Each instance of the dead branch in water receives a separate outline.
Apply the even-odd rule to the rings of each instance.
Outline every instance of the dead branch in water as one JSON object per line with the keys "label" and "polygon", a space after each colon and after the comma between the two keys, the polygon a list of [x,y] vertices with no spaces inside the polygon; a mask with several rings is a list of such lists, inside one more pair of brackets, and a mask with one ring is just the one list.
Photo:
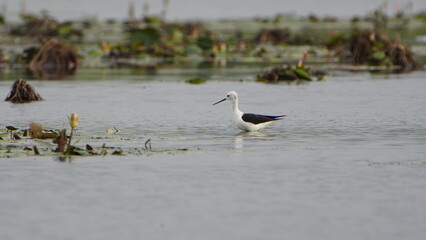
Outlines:
{"label": "dead branch in water", "polygon": [[52,142],[57,144],[57,149],[56,147],[55,152],[64,152],[66,147],[67,143],[66,129],[62,129],[64,130],[59,131],[59,135],[56,139],[52,140],[54,141]]}

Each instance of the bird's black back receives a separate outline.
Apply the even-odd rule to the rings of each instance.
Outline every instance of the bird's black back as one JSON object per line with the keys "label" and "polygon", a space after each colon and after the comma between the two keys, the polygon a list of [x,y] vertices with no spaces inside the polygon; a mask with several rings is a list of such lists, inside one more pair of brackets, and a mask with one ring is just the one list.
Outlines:
{"label": "bird's black back", "polygon": [[271,116],[267,115],[263,115],[248,113],[244,113],[242,116],[243,121],[248,122],[255,124],[258,124],[273,121],[280,120],[287,115]]}

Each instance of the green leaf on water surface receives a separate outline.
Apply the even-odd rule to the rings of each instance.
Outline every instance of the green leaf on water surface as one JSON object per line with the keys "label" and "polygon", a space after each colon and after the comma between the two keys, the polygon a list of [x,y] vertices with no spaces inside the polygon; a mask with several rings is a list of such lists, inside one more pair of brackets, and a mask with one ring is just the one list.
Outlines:
{"label": "green leaf on water surface", "polygon": [[304,69],[301,68],[299,69],[294,70],[294,73],[301,79],[310,81],[312,80],[311,77],[310,73],[308,72]]}
{"label": "green leaf on water surface", "polygon": [[192,78],[194,79],[190,79],[186,81],[187,83],[192,84],[202,84],[206,82],[206,80],[201,78]]}
{"label": "green leaf on water surface", "polygon": [[82,156],[87,155],[89,154],[85,151],[79,148],[72,146],[70,146],[65,152],[64,150],[64,155],[69,155]]}
{"label": "green leaf on water surface", "polygon": [[10,131],[15,131],[19,129],[20,128],[17,128],[13,126],[6,126],[6,129]]}

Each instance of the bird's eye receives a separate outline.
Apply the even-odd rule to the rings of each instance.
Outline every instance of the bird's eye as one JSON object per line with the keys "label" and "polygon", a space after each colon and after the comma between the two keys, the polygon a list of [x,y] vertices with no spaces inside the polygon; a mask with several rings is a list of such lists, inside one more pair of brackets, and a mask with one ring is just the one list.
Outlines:
{"label": "bird's eye", "polygon": [[227,97],[230,97],[230,95],[227,95]]}

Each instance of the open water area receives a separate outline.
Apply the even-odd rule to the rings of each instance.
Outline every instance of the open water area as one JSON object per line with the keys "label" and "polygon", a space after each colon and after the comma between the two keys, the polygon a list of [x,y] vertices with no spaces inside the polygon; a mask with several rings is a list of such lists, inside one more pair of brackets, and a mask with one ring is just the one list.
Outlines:
{"label": "open water area", "polygon": [[[95,69],[85,68],[67,80],[55,81],[28,80],[45,101],[22,104],[0,102],[0,128],[9,125],[25,129],[30,122],[38,122],[48,129],[69,129],[67,116],[76,111],[81,119],[74,137],[78,146],[110,146],[123,149],[124,155],[73,157],[62,162],[54,154],[30,155],[12,155],[0,158],[0,239],[328,239],[425,239],[426,232],[426,73],[422,71],[405,74],[384,74],[332,72],[322,81],[306,82],[302,84],[268,84],[256,82],[254,76],[261,70],[256,68],[160,69],[154,74],[127,69]],[[239,92],[241,111],[270,115],[287,114],[286,118],[270,125],[260,133],[242,133],[231,121],[231,107],[228,101],[212,107],[231,90]],[[50,140],[28,140],[23,143],[0,141],[0,147],[10,144],[24,148],[25,144],[54,148]],[[0,97],[6,97],[16,76],[7,72],[0,83]],[[208,80],[202,84],[188,84],[186,80],[199,75]],[[152,150],[144,150],[144,143],[150,138]],[[117,127],[121,132],[107,134],[106,129]]]}

